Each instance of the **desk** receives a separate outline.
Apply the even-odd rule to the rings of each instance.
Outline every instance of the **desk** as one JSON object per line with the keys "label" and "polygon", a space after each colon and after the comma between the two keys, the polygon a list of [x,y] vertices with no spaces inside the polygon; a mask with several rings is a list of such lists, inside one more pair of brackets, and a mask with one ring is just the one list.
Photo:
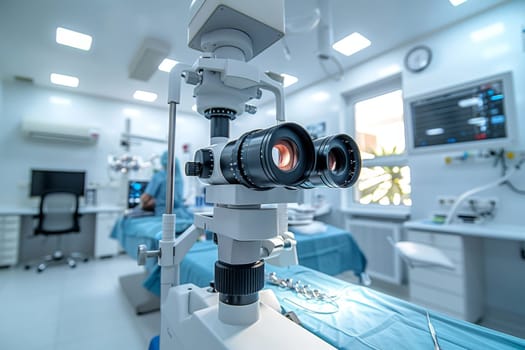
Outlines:
{"label": "desk", "polygon": [[[13,207],[2,206],[0,209],[0,266],[7,266],[16,265],[19,261],[20,256],[24,260],[39,258],[41,254],[35,252],[35,248],[32,253],[29,245],[37,245],[30,241],[37,239],[32,237],[33,223],[33,215],[38,215],[38,208],[34,207],[12,206]],[[85,244],[89,245],[88,254],[93,254],[96,258],[100,257],[118,254],[119,248],[118,243],[108,237],[110,233],[114,223],[124,208],[110,205],[101,205],[99,206],[80,206],[79,213],[84,215],[81,219],[81,234],[85,234],[82,241],[84,243],[83,250],[86,250]],[[40,247],[41,251],[50,247]],[[95,234],[88,233],[89,230]],[[76,236],[77,240],[80,236]]]}
{"label": "desk", "polygon": [[525,227],[508,225],[482,224],[436,224],[429,221],[409,221],[404,224],[409,241],[419,242],[433,246],[439,249],[452,260],[455,266],[455,270],[451,271],[436,269],[410,269],[409,274],[410,281],[409,288],[411,301],[418,304],[435,309],[474,323],[484,316],[484,274],[483,239],[487,238],[520,241],[525,239]]}

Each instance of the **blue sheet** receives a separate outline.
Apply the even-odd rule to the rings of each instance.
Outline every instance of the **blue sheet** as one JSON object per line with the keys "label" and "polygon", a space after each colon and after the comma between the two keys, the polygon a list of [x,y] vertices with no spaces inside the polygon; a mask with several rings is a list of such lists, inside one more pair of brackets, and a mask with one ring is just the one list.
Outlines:
{"label": "blue sheet", "polygon": [[[283,312],[292,311],[296,313],[305,328],[339,349],[433,349],[433,345],[427,325],[425,309],[407,302],[383,294],[362,286],[350,284],[327,275],[302,266],[294,266],[287,268],[278,268],[267,265],[267,270],[276,272],[279,277],[299,280],[316,288],[337,295],[336,305],[308,301],[293,292],[268,283],[264,286],[273,290],[281,304]],[[437,333],[441,348],[445,350],[466,349],[525,349],[525,340],[452,318],[429,310],[431,319]],[[158,339],[153,338],[149,350],[158,350]]]}
{"label": "blue sheet", "polygon": [[333,276],[348,270],[353,270],[357,277],[366,270],[366,258],[349,232],[345,230],[326,224],[326,231],[318,234],[301,234],[299,230],[301,226],[290,226],[289,230],[294,233],[297,241],[297,252],[300,265],[302,265]]}

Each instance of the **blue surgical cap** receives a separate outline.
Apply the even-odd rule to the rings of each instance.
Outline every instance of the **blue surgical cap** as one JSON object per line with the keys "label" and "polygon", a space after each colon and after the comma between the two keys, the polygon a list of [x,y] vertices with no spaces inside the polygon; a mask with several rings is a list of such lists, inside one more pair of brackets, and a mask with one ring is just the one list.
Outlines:
{"label": "blue surgical cap", "polygon": [[168,160],[168,151],[165,151],[161,156],[160,160],[161,164],[164,168],[167,168]]}

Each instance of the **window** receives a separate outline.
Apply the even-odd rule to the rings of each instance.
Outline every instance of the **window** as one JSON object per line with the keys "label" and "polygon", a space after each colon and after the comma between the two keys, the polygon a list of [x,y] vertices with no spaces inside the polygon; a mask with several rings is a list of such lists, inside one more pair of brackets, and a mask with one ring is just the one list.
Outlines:
{"label": "window", "polygon": [[363,162],[360,178],[353,188],[353,197],[351,201],[356,204],[367,205],[371,204],[389,206],[411,206],[410,170],[407,164],[405,148],[405,134],[403,110],[403,99],[400,81],[396,79],[395,83],[377,85],[352,95],[347,99],[351,123],[349,127],[353,133],[361,151]]}

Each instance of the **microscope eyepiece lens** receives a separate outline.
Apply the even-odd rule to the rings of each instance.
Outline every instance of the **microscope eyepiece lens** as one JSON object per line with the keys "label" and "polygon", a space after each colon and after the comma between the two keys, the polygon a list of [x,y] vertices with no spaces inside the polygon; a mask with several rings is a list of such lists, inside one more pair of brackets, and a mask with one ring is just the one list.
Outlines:
{"label": "microscope eyepiece lens", "polygon": [[333,187],[346,188],[351,186],[357,181],[361,167],[361,162],[360,153],[357,145],[353,139],[349,136],[344,134],[340,134],[315,140],[314,142],[316,157],[316,166],[314,171],[306,182],[300,186],[304,188],[323,187]]}
{"label": "microscope eyepiece lens", "polygon": [[291,187],[298,186],[305,181],[313,170],[315,165],[315,155],[313,142],[305,129],[295,123],[283,123],[264,130],[254,130],[243,135],[237,140],[229,142],[222,151],[220,161],[222,174],[229,184],[239,183],[251,188],[263,189],[278,186],[286,186]]}
{"label": "microscope eyepiece lens", "polygon": [[340,148],[334,148],[329,151],[327,159],[328,159],[328,169],[334,174],[339,174],[344,168],[345,163],[346,159],[345,155]]}
{"label": "microscope eyepiece lens", "polygon": [[298,149],[295,143],[285,139],[286,140],[281,140],[273,146],[272,151],[272,159],[274,163],[280,170],[285,171],[290,171],[294,169],[297,165],[298,161]]}

